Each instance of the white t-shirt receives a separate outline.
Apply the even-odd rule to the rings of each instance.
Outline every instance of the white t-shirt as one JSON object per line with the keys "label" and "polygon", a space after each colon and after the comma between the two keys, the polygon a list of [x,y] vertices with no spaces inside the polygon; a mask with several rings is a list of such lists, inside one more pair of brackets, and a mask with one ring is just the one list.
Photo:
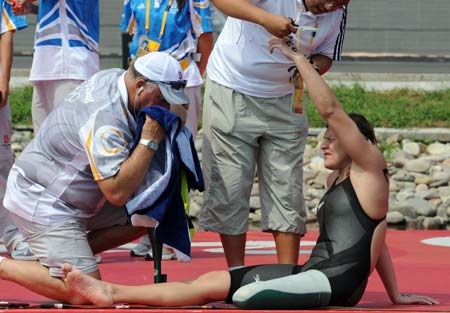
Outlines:
{"label": "white t-shirt", "polygon": [[133,141],[136,124],[127,107],[128,98],[122,70],[114,69],[99,72],[79,87],[67,95],[63,103],[55,108],[44,122],[36,136],[27,146],[13,167],[8,178],[4,205],[9,210],[29,221],[47,225],[70,218],[90,218],[103,206],[106,200],[96,181],[113,176],[118,172],[122,163],[128,158]]}
{"label": "white t-shirt", "polygon": [[[210,79],[220,84],[242,93],[257,97],[271,98],[284,96],[292,92],[292,86],[289,82],[289,75],[288,68],[294,64],[278,51],[269,54],[268,40],[271,36],[263,27],[257,24],[229,17],[216,43],[208,63],[207,72]],[[318,28],[312,40],[313,32],[302,31],[300,38],[301,46],[306,47],[305,54],[322,54],[336,60],[340,58],[340,53],[345,30],[346,14],[346,9],[342,9],[326,14],[315,15],[306,11],[301,0],[297,4],[296,0],[256,0],[255,4],[269,12],[292,18],[296,17],[297,24],[304,26],[314,26]]]}

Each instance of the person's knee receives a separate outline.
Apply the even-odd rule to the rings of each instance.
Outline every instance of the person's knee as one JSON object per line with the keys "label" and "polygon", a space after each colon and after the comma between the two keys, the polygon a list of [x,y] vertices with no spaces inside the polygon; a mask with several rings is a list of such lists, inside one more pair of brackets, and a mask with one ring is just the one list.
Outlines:
{"label": "person's knee", "polygon": [[230,275],[228,271],[213,271],[202,275],[197,280],[197,282],[201,283],[203,287],[204,287],[209,291],[208,296],[209,300],[224,300],[228,293],[230,286],[231,282]]}

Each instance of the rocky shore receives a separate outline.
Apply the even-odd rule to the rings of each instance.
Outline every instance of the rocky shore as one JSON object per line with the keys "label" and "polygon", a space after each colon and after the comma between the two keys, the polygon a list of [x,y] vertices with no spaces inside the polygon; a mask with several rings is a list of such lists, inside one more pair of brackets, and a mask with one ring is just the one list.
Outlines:
{"label": "rocky shore", "polygon": [[[425,130],[404,130],[376,129],[379,145],[388,161],[389,171],[391,176],[390,185],[390,201],[387,220],[391,228],[406,229],[450,229],[450,128]],[[321,156],[319,147],[323,137],[324,129],[311,129],[304,155],[304,185],[303,190],[306,202],[308,226],[311,230],[317,227],[316,207],[326,188],[326,178],[329,171],[323,167],[323,160]],[[16,127],[12,140],[13,149],[17,157],[33,136],[32,130],[26,127]],[[258,193],[258,180],[256,176],[250,202],[251,211],[250,216],[251,228],[258,229],[260,220],[260,205]],[[195,223],[198,217],[202,201],[202,195],[194,192],[191,197],[191,209],[190,213]],[[200,131],[196,141],[196,147],[200,157],[202,152],[201,137],[203,132]]]}

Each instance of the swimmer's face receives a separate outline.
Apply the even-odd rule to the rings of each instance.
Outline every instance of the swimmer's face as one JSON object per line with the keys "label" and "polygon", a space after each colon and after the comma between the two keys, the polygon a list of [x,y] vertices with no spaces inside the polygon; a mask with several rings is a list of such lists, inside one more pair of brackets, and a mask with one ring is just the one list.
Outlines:
{"label": "swimmer's face", "polygon": [[324,136],[324,140],[320,147],[322,151],[324,159],[324,164],[325,168],[332,170],[337,170],[346,166],[351,160],[347,153],[345,152],[343,148],[340,144],[333,131],[327,129]]}

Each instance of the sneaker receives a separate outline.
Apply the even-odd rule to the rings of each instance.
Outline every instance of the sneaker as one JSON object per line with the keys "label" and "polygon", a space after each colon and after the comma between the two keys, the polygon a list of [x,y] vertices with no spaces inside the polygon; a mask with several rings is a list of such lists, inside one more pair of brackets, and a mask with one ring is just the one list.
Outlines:
{"label": "sneaker", "polygon": [[130,250],[130,255],[133,256],[146,256],[147,253],[150,249],[151,251],[151,245],[150,245],[140,242],[140,243]]}
{"label": "sneaker", "polygon": [[28,245],[26,242],[20,242],[10,254],[13,259],[18,260],[29,261],[33,261],[37,260],[37,257],[33,254]]}
{"label": "sneaker", "polygon": [[[171,260],[176,259],[176,255],[173,250],[165,245],[163,245],[162,254],[162,260]],[[149,261],[152,260],[153,260],[153,252],[151,248],[145,255],[145,260]]]}

